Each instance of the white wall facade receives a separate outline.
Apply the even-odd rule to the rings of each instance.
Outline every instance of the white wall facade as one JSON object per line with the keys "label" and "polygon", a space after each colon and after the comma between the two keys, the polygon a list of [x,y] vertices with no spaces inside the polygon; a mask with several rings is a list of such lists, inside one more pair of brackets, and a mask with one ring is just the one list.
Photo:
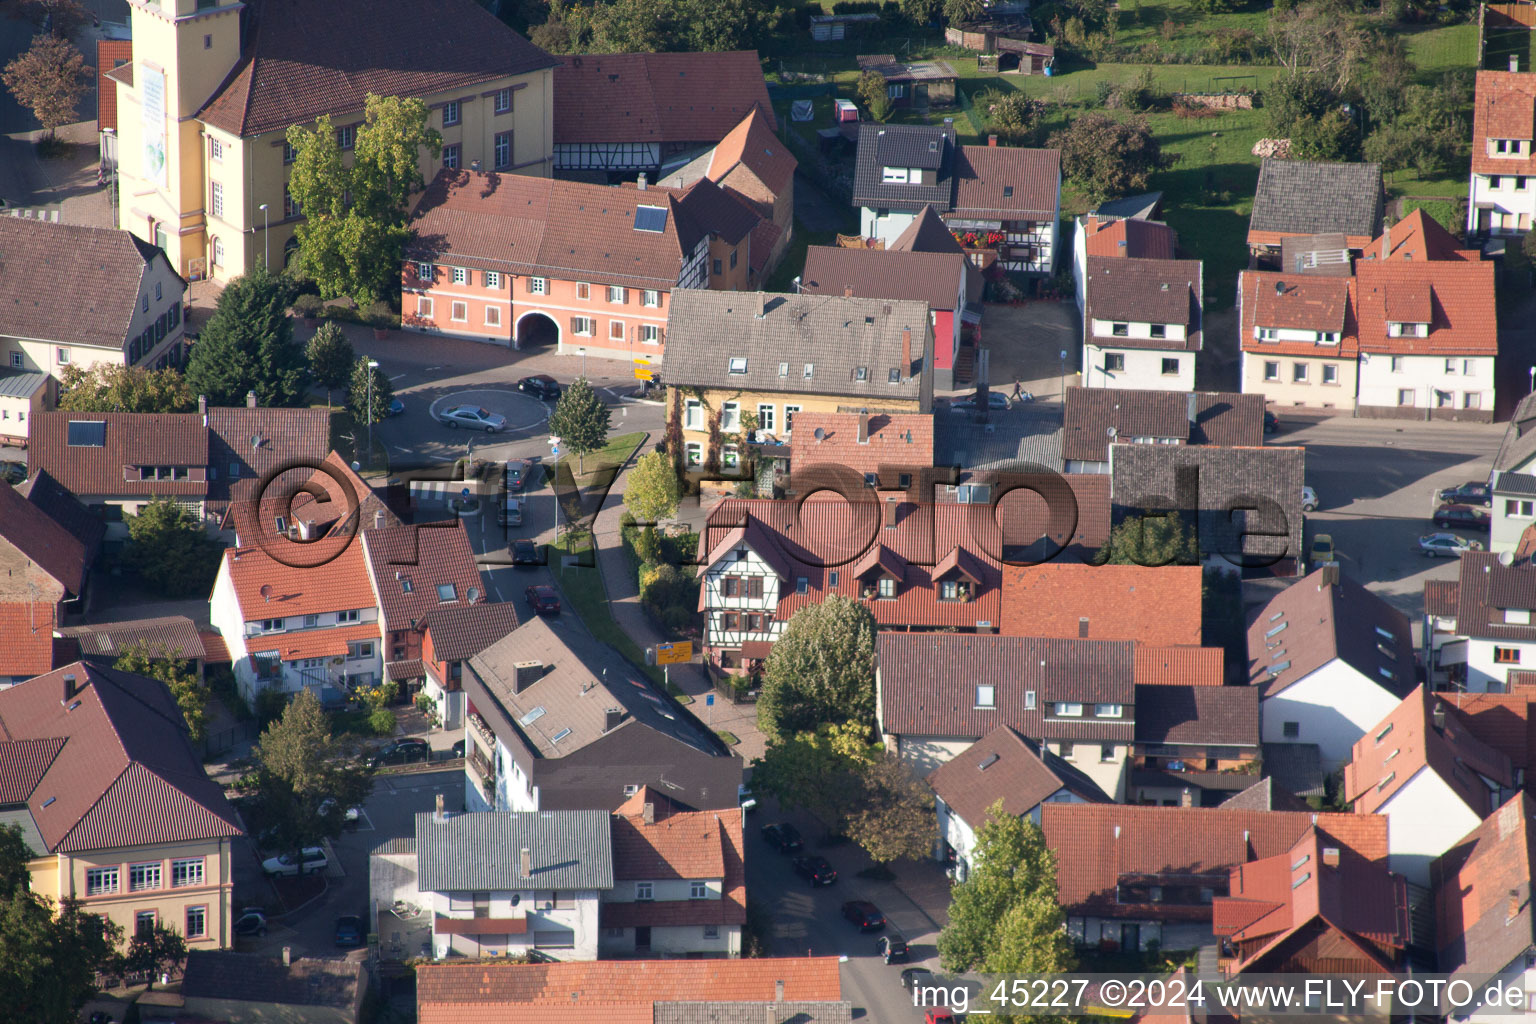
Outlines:
{"label": "white wall facade", "polygon": [[1393,356],[1369,353],[1362,356],[1359,367],[1357,406],[1429,409],[1482,410],[1492,412],[1495,398],[1494,358],[1490,356]]}
{"label": "white wall facade", "polygon": [[[1082,379],[1084,387],[1113,388],[1144,390],[1194,390],[1196,354],[1179,348],[1166,350],[1116,347],[1109,338],[1096,335],[1083,346]],[[1123,371],[1106,370],[1106,356],[1119,356],[1125,366]],[[1165,358],[1178,360],[1177,372],[1165,375],[1163,365]],[[1170,337],[1174,326],[1169,326]],[[1182,336],[1183,327],[1177,328]]]}
{"label": "white wall facade", "polygon": [[[739,617],[748,612],[773,614],[779,602],[781,581],[774,570],[751,548],[743,544],[729,551],[720,559],[706,568],[702,580],[705,620],[704,642],[706,647],[736,649],[746,640],[762,641],[777,640],[786,625],[775,616],[764,631],[749,633],[742,629],[724,629],[722,615],[727,612],[736,613]],[[741,586],[742,593],[732,596],[725,595],[725,579],[736,577],[762,580],[762,597],[747,597],[745,581]],[[743,559],[737,555],[743,549],[747,553]],[[722,415],[722,432],[726,429]],[[738,617],[738,627],[744,624]]]}
{"label": "white wall facade", "polygon": [[886,735],[881,738],[888,749],[895,750],[902,759],[909,762],[914,772],[922,777],[960,754],[976,741],[979,737],[956,738],[952,737],[911,735]]}
{"label": "white wall facade", "polygon": [[[650,926],[649,949],[651,954],[739,956],[741,952],[741,931],[738,925],[718,925],[713,928],[713,935],[705,925]],[[663,907],[669,903],[720,901],[723,897],[723,879],[661,879],[649,881],[652,894],[649,901],[637,901],[637,880],[616,880],[613,889],[603,894],[603,903],[650,903]],[[600,944],[601,951],[614,955],[637,952],[635,928],[604,928]],[[707,894],[698,900],[691,898],[691,887],[695,881],[703,881]]]}
{"label": "white wall facade", "polygon": [[[1317,357],[1279,354],[1260,349],[1242,352],[1240,378],[1242,392],[1263,394],[1267,401],[1281,407],[1300,407],[1353,410],[1356,404],[1358,366],[1355,359],[1342,357],[1335,351],[1326,353],[1321,346]],[[1305,366],[1305,380],[1296,380],[1297,365]],[[1331,372],[1334,378],[1331,383],[1326,380]]]}
{"label": "white wall facade", "polygon": [[916,218],[917,212],[896,209],[861,207],[861,235],[866,238],[878,237],[889,247]]}
{"label": "white wall facade", "polygon": [[[470,956],[519,956],[536,947],[561,960],[582,961],[596,960],[598,955],[599,892],[595,890],[491,891],[488,911],[480,916],[492,918],[526,918],[526,930],[523,934],[500,936],[452,934],[434,929],[433,942],[435,956],[440,959],[451,955]],[[469,919],[476,916],[471,904],[471,893],[430,893],[430,901],[435,921],[439,918]]]}
{"label": "white wall facade", "polygon": [[[1475,233],[1485,231],[1492,235],[1511,235],[1522,234],[1529,229],[1536,214],[1536,178],[1518,177],[1514,174],[1498,176],[1474,173],[1471,177],[1468,217],[1468,230]],[[1523,180],[1525,188],[1518,187]]]}
{"label": "white wall facade", "polygon": [[[1323,770],[1330,771],[1351,760],[1353,744],[1391,712],[1400,702],[1388,690],[1362,675],[1346,663],[1336,658],[1285,689],[1261,701],[1261,735],[1264,743],[1306,743],[1320,746]],[[1287,734],[1285,728],[1287,722],[1297,723],[1296,734]]]}
{"label": "white wall facade", "polygon": [[1467,669],[1466,690],[1473,693],[1496,692],[1507,692],[1509,671],[1536,667],[1536,643],[1469,638],[1465,645]]}
{"label": "white wall facade", "polygon": [[[1495,474],[1489,550],[1496,553],[1515,552],[1524,530],[1536,522],[1536,495],[1528,494],[1520,485],[1529,481],[1521,479],[1530,475],[1531,466],[1527,464],[1516,470],[1507,470]],[[1505,490],[1503,482],[1510,478],[1516,478],[1509,489]]]}
{"label": "white wall facade", "polygon": [[1050,740],[1047,747],[1087,776],[1107,795],[1117,802],[1124,802],[1129,773],[1131,745],[1108,742],[1078,740],[1069,744]]}
{"label": "white wall facade", "polygon": [[1389,867],[1413,884],[1427,887],[1430,883],[1430,864],[1480,824],[1481,820],[1455,793],[1439,775],[1427,767],[1423,767],[1379,808],[1377,813],[1387,815]]}
{"label": "white wall facade", "polygon": [[[974,863],[973,851],[976,847],[975,828],[946,804],[942,798],[936,798],[935,805],[939,835],[955,853],[955,881],[964,881]],[[1043,802],[1085,803],[1084,799],[1062,787],[1022,815],[1039,827]],[[937,852],[941,855],[945,852],[941,844]]]}

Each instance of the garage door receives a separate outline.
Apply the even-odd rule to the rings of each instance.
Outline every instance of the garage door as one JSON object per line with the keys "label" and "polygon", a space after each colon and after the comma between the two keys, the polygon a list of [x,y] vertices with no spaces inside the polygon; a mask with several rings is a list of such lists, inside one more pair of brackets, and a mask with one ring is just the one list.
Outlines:
{"label": "garage door", "polygon": [[570,948],[574,947],[574,930],[562,928],[536,929],[533,934],[535,947],[541,949],[551,949]]}

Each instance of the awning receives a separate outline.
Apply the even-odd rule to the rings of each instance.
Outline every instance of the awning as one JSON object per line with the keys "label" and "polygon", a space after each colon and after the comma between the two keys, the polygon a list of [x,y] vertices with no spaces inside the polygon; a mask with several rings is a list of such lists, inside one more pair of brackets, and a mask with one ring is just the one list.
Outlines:
{"label": "awning", "polygon": [[749,659],[766,659],[771,652],[773,645],[772,641],[743,641],[741,648],[741,657]]}
{"label": "awning", "polygon": [[962,323],[977,324],[981,321],[984,309],[984,305],[980,303],[967,303],[962,313]]}
{"label": "awning", "polygon": [[433,929],[435,934],[492,935],[521,935],[527,933],[527,918],[453,918],[438,916],[434,922]]}

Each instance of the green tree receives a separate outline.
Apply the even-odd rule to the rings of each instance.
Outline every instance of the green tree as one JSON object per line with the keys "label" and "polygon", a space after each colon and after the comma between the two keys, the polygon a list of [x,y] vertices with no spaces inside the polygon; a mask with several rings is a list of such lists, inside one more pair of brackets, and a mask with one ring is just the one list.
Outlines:
{"label": "green tree", "polygon": [[659,452],[653,451],[640,457],[626,479],[623,502],[639,523],[654,523],[676,516],[681,496],[681,487],[671,460]]}
{"label": "green tree", "polygon": [[0,74],[0,78],[20,105],[29,109],[52,139],[58,127],[76,120],[76,107],[88,90],[95,69],[86,64],[81,51],[59,36],[45,33],[35,36],[29,48],[9,62]]}
{"label": "green tree", "polygon": [[320,117],[313,130],[295,125],[287,129],[287,142],[295,151],[288,189],[306,217],[296,230],[299,246],[294,258],[296,270],[313,279],[326,299],[347,294],[362,308],[388,296],[398,289],[401,248],[410,235],[406,225],[408,199],[421,186],[420,155],[424,149],[435,158],[441,154],[442,136],[428,125],[428,109],[421,99],[368,95],[365,102],[365,121],[356,128],[351,166],[345,164],[330,117]]}
{"label": "green tree", "polygon": [[860,774],[865,796],[856,809],[847,816],[847,836],[857,843],[878,863],[884,864],[899,859],[918,859],[932,854],[936,835],[932,791],[895,755],[887,753],[866,764]]}
{"label": "green tree", "polygon": [[1151,173],[1171,167],[1173,160],[1163,155],[1146,119],[1140,116],[1121,121],[1100,112],[1090,111],[1077,117],[1064,129],[1052,134],[1050,146],[1059,150],[1063,176],[1091,203],[1146,190]]}
{"label": "green tree", "polygon": [[77,1024],[80,1009],[96,992],[96,972],[113,973],[120,968],[121,928],[103,916],[83,911],[79,900],[67,898],[57,903],[31,891],[27,863],[36,852],[28,849],[18,825],[0,826],[0,944],[0,992],[6,993],[6,1018],[36,1024]]}
{"label": "green tree", "polygon": [[310,374],[317,383],[326,389],[328,406],[330,405],[332,392],[348,382],[352,376],[355,354],[352,345],[340,327],[333,321],[328,321],[319,327],[308,343],[306,353]]}
{"label": "green tree", "polygon": [[[393,386],[379,365],[369,369],[370,356],[364,355],[357,358],[351,369],[347,407],[357,424],[369,424],[370,405],[373,423],[381,422],[387,417],[389,405],[393,398]],[[371,401],[369,383],[372,378]]]}
{"label": "green tree", "polygon": [[768,657],[757,710],[760,728],[770,740],[794,735],[826,723],[851,723],[868,732],[874,726],[875,620],[867,607],[857,601],[835,595],[820,604],[807,605],[794,614]]}
{"label": "green tree", "polygon": [[184,939],[177,931],[157,922],[153,927],[133,936],[123,963],[124,969],[131,972],[145,972],[148,976],[147,990],[153,988],[155,977],[162,973],[175,973],[187,958],[187,947]]}
{"label": "green tree", "polygon": [[985,11],[985,0],[944,0],[943,5],[944,20],[948,26],[959,26],[977,20]]}
{"label": "green tree", "polygon": [[259,264],[229,283],[219,296],[217,307],[191,352],[186,373],[187,384],[195,394],[206,395],[212,405],[243,406],[247,392],[254,390],[262,406],[295,406],[303,403],[307,375],[304,353],[292,340],[292,326],[286,312],[292,294],[287,280]]}
{"label": "green tree", "polygon": [[866,771],[881,755],[879,746],[869,744],[865,727],[854,723],[828,724],[770,742],[763,757],[753,760],[753,784],[756,789],[774,796],[783,807],[805,809],[824,825],[830,835],[842,835],[850,817],[862,807],[867,797]]}
{"label": "green tree", "polygon": [[137,514],[125,513],[130,540],[123,556],[125,563],[158,592],[169,597],[204,595],[211,591],[224,546],[208,536],[199,520],[172,499],[162,497],[142,506]]}
{"label": "green tree", "polygon": [[61,411],[84,412],[181,413],[196,409],[196,400],[181,372],[169,367],[158,370],[100,362],[87,368],[73,362],[62,369],[58,407]]}
{"label": "green tree", "polygon": [[1319,118],[1297,122],[1290,134],[1291,147],[1290,156],[1294,159],[1317,160],[1357,160],[1361,154],[1361,138],[1357,123],[1352,115],[1337,107],[1329,110]]}
{"label": "green tree", "polygon": [[943,8],[942,0],[898,0],[899,7],[903,16],[915,27],[924,27],[930,25],[938,18]]}
{"label": "green tree", "polygon": [[1128,517],[1112,528],[1109,539],[1092,560],[1095,565],[1115,564],[1157,567],[1167,565],[1199,565],[1198,534],[1183,513],[1167,513]]}
{"label": "green tree", "polygon": [[345,822],[342,814],[321,814],[321,805],[331,798],[341,808],[359,805],[372,789],[372,769],[357,744],[332,735],[330,723],[316,695],[304,688],[288,703],[281,716],[262,733],[255,751],[255,771],[243,783],[250,792],[253,816],[260,830],[271,833],[277,847],[297,853],[303,848],[340,835]]}
{"label": "green tree", "polygon": [[124,650],[114,662],[114,668],[156,679],[166,684],[182,713],[193,742],[200,744],[205,737],[207,718],[207,691],[196,675],[189,661],[171,656],[164,646],[153,648],[143,639]]}
{"label": "green tree", "polygon": [[883,76],[873,70],[867,70],[861,73],[855,84],[855,94],[864,104],[872,119],[883,122],[890,116],[891,108],[887,84]]}
{"label": "green tree", "polygon": [[1039,828],[1027,819],[1005,813],[1001,799],[990,808],[985,822],[978,831],[967,878],[953,887],[948,922],[938,938],[940,961],[944,971],[957,972],[976,970],[988,973],[1053,973],[1073,970],[1075,960],[1058,899],[1056,859]]}
{"label": "green tree", "polygon": [[561,446],[578,456],[578,473],[584,473],[584,455],[600,450],[607,444],[610,428],[610,411],[597,395],[585,377],[580,377],[563,391],[549,420],[549,434],[561,438]]}
{"label": "green tree", "polygon": [[991,90],[981,96],[976,97],[976,105],[984,111],[986,123],[989,131],[998,135],[1005,144],[1017,146],[1026,144],[1038,127],[1045,110],[1044,104],[1017,91]]}

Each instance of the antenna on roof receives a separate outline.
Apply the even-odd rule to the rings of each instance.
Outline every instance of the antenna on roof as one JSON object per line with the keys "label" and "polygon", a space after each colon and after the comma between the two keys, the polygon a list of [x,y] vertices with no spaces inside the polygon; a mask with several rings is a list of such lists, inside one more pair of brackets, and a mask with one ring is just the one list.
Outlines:
{"label": "antenna on roof", "polygon": [[1514,564],[1514,553],[1510,551],[1505,551],[1498,554],[1498,560],[1501,566],[1508,567]]}
{"label": "antenna on roof", "polygon": [[1107,435],[1110,439],[1116,438],[1118,434],[1118,428],[1112,425],[1108,427],[1106,431]]}

